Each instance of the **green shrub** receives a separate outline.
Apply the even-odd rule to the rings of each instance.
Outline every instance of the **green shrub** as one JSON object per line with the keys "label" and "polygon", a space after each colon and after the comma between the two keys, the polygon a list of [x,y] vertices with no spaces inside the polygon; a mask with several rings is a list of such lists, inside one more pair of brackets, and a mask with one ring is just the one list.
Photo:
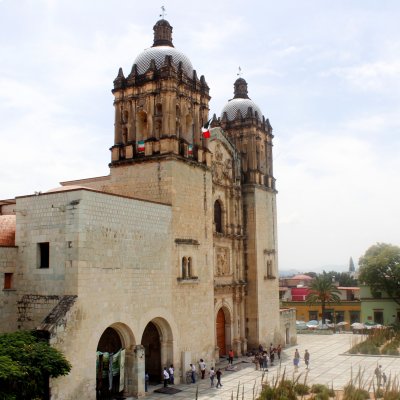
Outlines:
{"label": "green shrub", "polygon": [[321,392],[314,395],[311,399],[314,400],[329,400],[329,396],[330,397],[327,391],[323,391],[325,392]]}
{"label": "green shrub", "polygon": [[294,384],[290,381],[280,381],[277,385],[273,386],[266,384],[257,400],[297,400],[297,396],[294,389]]}
{"label": "green shrub", "polygon": [[360,388],[356,388],[353,384],[349,384],[344,387],[344,391],[343,400],[361,400],[370,399],[370,397],[369,392],[365,390]]}
{"label": "green shrub", "polygon": [[311,388],[311,393],[319,393],[326,392],[328,391],[328,387],[326,385],[320,384],[313,384]]}
{"label": "green shrub", "polygon": [[296,394],[301,395],[305,395],[310,393],[310,389],[308,385],[299,383],[297,383],[294,388]]}
{"label": "green shrub", "polygon": [[400,391],[395,389],[391,390],[389,390],[384,393],[383,400],[399,400],[400,398]]}

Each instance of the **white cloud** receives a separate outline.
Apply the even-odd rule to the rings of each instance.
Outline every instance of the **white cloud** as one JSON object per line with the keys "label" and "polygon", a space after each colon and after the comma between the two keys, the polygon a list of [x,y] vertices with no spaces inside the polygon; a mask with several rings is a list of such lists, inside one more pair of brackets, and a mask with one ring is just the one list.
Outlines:
{"label": "white cloud", "polygon": [[325,77],[334,76],[345,80],[358,89],[365,91],[393,91],[394,87],[398,88],[400,84],[398,78],[400,74],[400,61],[375,61],[377,62],[367,63],[359,65],[347,67],[338,67],[322,73],[321,76]]}

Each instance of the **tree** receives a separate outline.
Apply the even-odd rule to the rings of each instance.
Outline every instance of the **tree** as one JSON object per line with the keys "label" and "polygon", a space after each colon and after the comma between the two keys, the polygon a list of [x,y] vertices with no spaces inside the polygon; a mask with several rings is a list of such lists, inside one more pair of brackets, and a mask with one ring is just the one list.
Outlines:
{"label": "tree", "polygon": [[400,247],[389,244],[382,243],[378,243],[375,245],[371,246],[359,260],[359,280],[369,286],[372,294],[374,297],[378,297],[378,293],[384,292],[393,300],[398,304],[400,304]]}
{"label": "tree", "polygon": [[47,341],[38,339],[32,332],[24,331],[19,332],[0,334],[0,398],[9,400],[13,399],[18,400],[27,399],[44,398],[48,388],[48,378],[54,378],[68,374],[71,368],[70,364],[59,351],[49,345]]}
{"label": "tree", "polygon": [[324,272],[324,273],[317,276],[312,282],[310,286],[310,291],[306,298],[306,302],[310,304],[321,304],[322,314],[322,323],[325,324],[325,309],[327,304],[334,303],[340,303],[340,298],[339,296],[340,292],[337,288],[333,283],[329,275]]}
{"label": "tree", "polygon": [[330,271],[326,273],[324,270],[325,274],[331,278],[332,282],[334,277],[334,281],[339,283],[339,286],[348,287],[358,286],[357,285],[357,280],[350,276],[348,272],[342,272]]}

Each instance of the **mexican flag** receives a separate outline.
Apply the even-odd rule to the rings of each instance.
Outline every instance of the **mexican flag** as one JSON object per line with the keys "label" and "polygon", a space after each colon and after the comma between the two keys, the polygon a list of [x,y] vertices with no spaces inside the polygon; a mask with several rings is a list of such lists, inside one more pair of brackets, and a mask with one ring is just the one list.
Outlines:
{"label": "mexican flag", "polygon": [[145,150],[145,143],[142,139],[141,141],[138,141],[137,144],[137,150],[139,153],[143,153]]}
{"label": "mexican flag", "polygon": [[202,134],[203,138],[210,138],[210,123],[212,119],[209,119],[207,123],[202,127]]}

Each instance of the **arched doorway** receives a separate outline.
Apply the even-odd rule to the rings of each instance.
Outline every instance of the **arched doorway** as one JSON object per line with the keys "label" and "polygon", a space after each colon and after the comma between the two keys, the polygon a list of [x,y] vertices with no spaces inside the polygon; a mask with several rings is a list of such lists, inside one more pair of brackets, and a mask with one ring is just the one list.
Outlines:
{"label": "arched doorway", "polygon": [[225,336],[226,321],[225,314],[222,308],[218,310],[216,321],[216,333],[217,345],[219,349],[219,355],[221,356],[226,355],[226,334]]}
{"label": "arched doorway", "polygon": [[122,348],[123,347],[120,336],[116,330],[111,327],[108,327],[101,336],[97,346],[96,369],[96,399],[107,399],[111,396],[122,392],[124,388],[124,371],[125,353]]}
{"label": "arched doorway", "polygon": [[149,375],[150,381],[154,383],[159,383],[161,379],[161,341],[160,334],[157,327],[153,322],[149,322],[146,327],[143,334],[142,339],[142,344],[145,349],[145,367],[146,371]]}

